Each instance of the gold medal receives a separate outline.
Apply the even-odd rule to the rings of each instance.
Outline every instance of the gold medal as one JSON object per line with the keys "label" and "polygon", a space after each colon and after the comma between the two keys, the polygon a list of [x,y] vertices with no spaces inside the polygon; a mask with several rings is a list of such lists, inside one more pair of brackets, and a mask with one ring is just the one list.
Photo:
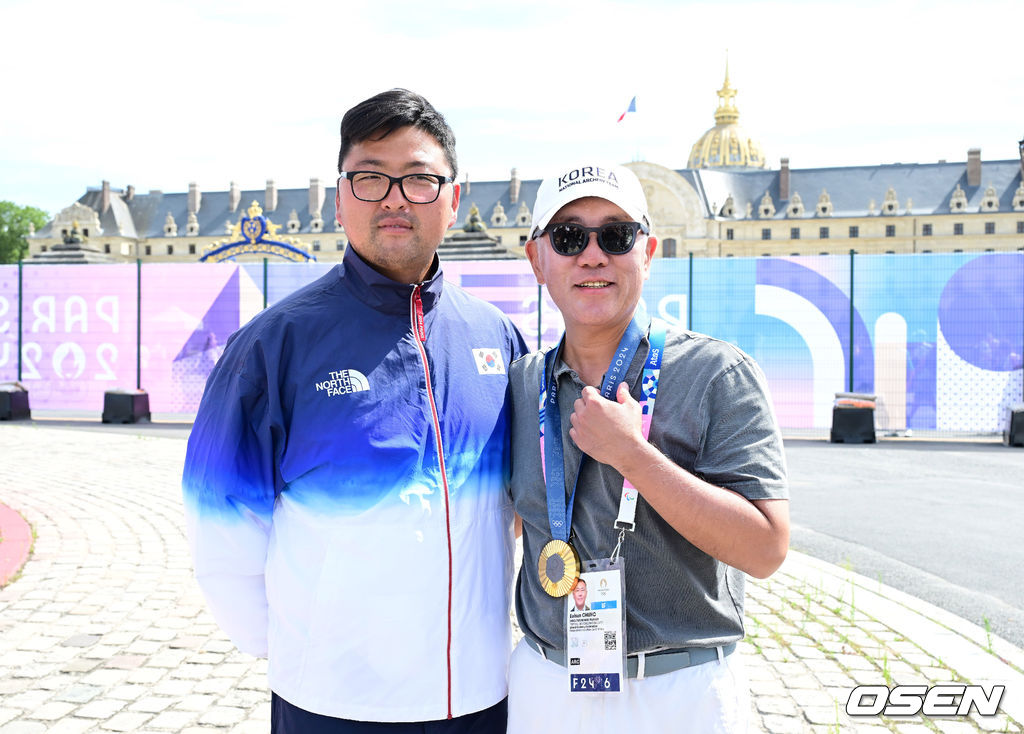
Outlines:
{"label": "gold medal", "polygon": [[539,557],[538,566],[539,579],[545,592],[551,596],[558,598],[566,596],[573,588],[579,578],[581,567],[579,556],[575,549],[567,542],[553,538],[543,547]]}

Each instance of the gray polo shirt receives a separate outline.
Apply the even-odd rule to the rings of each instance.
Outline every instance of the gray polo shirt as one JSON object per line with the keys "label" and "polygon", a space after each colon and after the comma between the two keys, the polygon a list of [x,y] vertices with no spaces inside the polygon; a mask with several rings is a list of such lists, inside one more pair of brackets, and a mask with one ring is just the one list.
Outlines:
{"label": "gray polo shirt", "polygon": [[[701,334],[669,328],[649,441],[677,464],[714,485],[734,491],[751,500],[788,498],[783,447],[762,372],[750,357],[732,345]],[[628,653],[687,647],[709,647],[725,644],[743,637],[744,574],[697,549],[666,523],[641,496],[637,504],[635,530],[627,533],[620,554],[625,558],[627,641]],[[551,539],[540,456],[538,406],[544,352],[535,352],[512,363],[509,376],[514,405],[511,490],[516,510],[523,519],[524,558],[516,589],[516,612],[524,633],[548,648],[564,648],[565,600],[552,598],[542,590],[537,574],[537,561],[543,545]],[[623,481],[619,472],[588,457],[580,474],[572,520],[572,543],[583,560],[609,557],[619,533],[613,528]],[[585,384],[560,359],[557,365],[567,499],[583,455],[568,436],[569,418]],[[649,343],[644,339],[625,377],[634,399],[639,399],[641,377]]]}

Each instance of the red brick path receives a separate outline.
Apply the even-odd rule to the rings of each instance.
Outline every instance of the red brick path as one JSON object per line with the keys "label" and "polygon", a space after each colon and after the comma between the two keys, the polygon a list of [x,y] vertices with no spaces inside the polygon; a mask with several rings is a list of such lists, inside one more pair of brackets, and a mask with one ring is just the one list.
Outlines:
{"label": "red brick path", "polygon": [[11,578],[17,574],[27,560],[32,542],[31,529],[22,516],[4,504],[0,504],[0,587],[6,585]]}

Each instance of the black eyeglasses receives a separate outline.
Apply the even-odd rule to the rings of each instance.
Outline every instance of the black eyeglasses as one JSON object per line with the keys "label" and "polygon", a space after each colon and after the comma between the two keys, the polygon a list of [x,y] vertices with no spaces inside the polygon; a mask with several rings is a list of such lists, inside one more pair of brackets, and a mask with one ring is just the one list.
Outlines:
{"label": "black eyeglasses", "polygon": [[349,171],[340,173],[338,181],[339,187],[341,179],[348,179],[353,196],[357,199],[368,202],[378,202],[386,198],[395,184],[399,186],[401,193],[411,203],[426,204],[437,201],[442,184],[454,182],[454,177],[424,173],[416,173],[398,177],[394,177],[380,172],[368,171]]}
{"label": "black eyeglasses", "polygon": [[644,224],[630,222],[613,222],[597,227],[587,227],[574,223],[560,223],[551,225],[536,236],[548,234],[552,248],[556,253],[566,256],[577,256],[586,249],[591,233],[597,233],[598,246],[605,252],[612,255],[621,255],[629,252],[635,244],[638,232],[649,234],[649,230]]}

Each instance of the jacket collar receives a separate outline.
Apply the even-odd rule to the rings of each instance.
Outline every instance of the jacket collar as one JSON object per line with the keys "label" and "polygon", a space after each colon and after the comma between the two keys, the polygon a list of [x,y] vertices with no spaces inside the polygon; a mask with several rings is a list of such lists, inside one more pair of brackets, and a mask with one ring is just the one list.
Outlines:
{"label": "jacket collar", "polygon": [[[408,313],[412,294],[416,284],[405,284],[393,280],[375,270],[349,245],[345,251],[342,262],[338,270],[339,277],[359,299],[372,308],[385,313]],[[436,253],[428,278],[421,283],[421,296],[424,313],[433,308],[439,300],[443,289],[443,273]]]}

